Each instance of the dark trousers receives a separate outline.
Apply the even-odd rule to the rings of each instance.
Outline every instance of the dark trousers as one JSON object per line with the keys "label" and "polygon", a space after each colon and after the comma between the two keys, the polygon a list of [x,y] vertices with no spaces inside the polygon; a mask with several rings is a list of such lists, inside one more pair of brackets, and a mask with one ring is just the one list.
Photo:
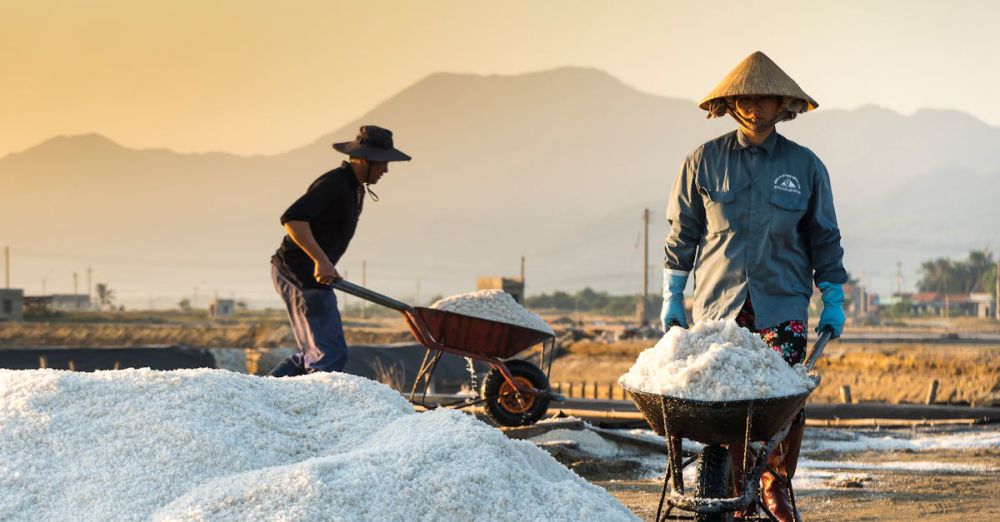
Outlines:
{"label": "dark trousers", "polygon": [[303,289],[281,274],[280,270],[272,264],[272,278],[277,291],[285,303],[299,352],[286,359],[303,373],[318,371],[330,372],[343,370],[347,362],[347,347],[340,315],[335,294],[332,289]]}

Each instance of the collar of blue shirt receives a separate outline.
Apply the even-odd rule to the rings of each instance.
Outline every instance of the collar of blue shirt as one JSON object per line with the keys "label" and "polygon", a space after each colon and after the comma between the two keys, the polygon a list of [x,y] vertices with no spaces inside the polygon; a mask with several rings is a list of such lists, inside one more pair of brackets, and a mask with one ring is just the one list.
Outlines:
{"label": "collar of blue shirt", "polygon": [[[736,138],[733,142],[733,148],[740,150],[749,148],[754,146],[749,141],[747,137],[739,130],[735,131]],[[770,155],[772,154],[777,142],[778,134],[776,130],[768,136],[760,147]]]}

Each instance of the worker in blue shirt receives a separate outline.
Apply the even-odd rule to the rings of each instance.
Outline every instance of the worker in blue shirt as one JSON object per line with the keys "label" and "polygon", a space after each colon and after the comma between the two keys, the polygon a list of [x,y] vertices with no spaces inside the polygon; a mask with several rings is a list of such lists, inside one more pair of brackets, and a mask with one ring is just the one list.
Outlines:
{"label": "worker in blue shirt", "polygon": [[[829,176],[823,164],[812,151],[776,133],[775,124],[816,108],[818,104],[764,54],[756,51],[732,70],[700,104],[710,118],[730,115],[737,123],[738,129],[703,144],[688,156],[673,186],[667,209],[669,232],[665,242],[664,297],[661,318],[665,330],[674,324],[687,327],[683,293],[690,274],[694,277],[693,320],[732,319],[756,333],[791,364],[802,362],[806,348],[806,328],[808,307],[814,284],[822,293],[824,306],[816,331],[829,328],[839,338],[845,321],[842,286],[847,280]],[[785,486],[794,474],[804,428],[804,416],[800,413],[785,440],[769,458],[769,466],[783,476],[777,477],[767,471],[761,479],[762,496],[769,510],[782,522],[796,520]],[[744,448],[730,445],[738,485],[742,483]]]}

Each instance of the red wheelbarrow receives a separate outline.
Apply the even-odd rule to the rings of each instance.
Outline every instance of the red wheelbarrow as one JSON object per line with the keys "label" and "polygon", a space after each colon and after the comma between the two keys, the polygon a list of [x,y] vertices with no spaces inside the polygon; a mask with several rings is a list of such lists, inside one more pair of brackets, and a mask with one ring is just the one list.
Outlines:
{"label": "red wheelbarrow", "polygon": [[[549,376],[555,351],[555,337],[550,333],[529,328],[426,307],[415,307],[344,280],[332,283],[333,288],[365,300],[400,312],[416,340],[426,351],[409,396],[410,402],[425,407],[464,407],[484,403],[487,416],[499,424],[507,426],[532,425],[545,414],[551,401],[563,400],[562,396],[551,391],[549,384]],[[431,405],[425,403],[435,368],[444,352],[486,363],[492,367],[484,379],[478,399],[468,399]],[[538,360],[545,370],[528,361],[510,358],[538,344],[542,345]]]}

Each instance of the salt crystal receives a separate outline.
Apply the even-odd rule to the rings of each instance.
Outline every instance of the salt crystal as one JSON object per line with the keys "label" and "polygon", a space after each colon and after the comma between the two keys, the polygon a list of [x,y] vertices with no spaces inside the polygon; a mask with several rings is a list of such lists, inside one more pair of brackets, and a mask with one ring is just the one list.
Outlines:
{"label": "salt crystal", "polygon": [[771,348],[757,335],[729,320],[698,322],[690,330],[674,327],[654,346],[642,352],[630,370],[618,380],[622,386],[644,392],[703,401],[730,401],[789,396],[804,393],[814,388],[817,382],[810,378],[802,365],[790,366],[779,353]]}
{"label": "salt crystal", "polygon": [[517,303],[509,293],[495,290],[481,290],[476,292],[456,295],[442,299],[432,304],[431,308],[443,310],[461,314],[525,327],[555,335],[553,329],[541,317]]}
{"label": "salt crystal", "polygon": [[218,370],[153,371],[147,369],[80,373],[52,370],[0,371],[0,521],[203,520],[479,520],[505,518],[520,520],[637,520],[605,490],[589,484],[530,443],[512,440],[472,417],[452,410],[417,413],[403,397],[389,387],[360,377],[337,373],[318,373],[292,378],[257,377]]}

